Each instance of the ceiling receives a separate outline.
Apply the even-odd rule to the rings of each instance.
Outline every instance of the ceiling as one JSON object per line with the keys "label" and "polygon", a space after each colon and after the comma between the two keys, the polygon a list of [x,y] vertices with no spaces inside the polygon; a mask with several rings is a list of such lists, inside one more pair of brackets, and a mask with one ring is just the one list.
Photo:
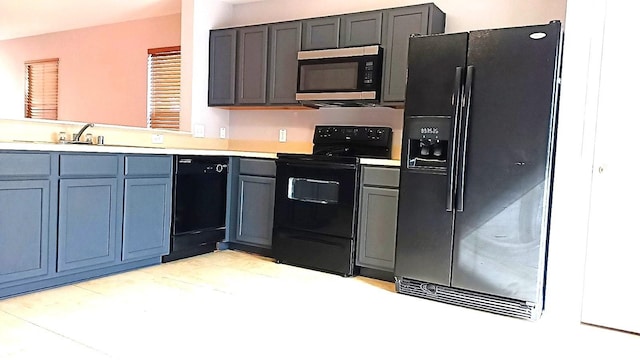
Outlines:
{"label": "ceiling", "polygon": [[[181,0],[0,0],[0,40],[9,39],[80,28],[178,13],[181,12]],[[220,0],[225,2],[235,4],[251,2],[260,0]]]}

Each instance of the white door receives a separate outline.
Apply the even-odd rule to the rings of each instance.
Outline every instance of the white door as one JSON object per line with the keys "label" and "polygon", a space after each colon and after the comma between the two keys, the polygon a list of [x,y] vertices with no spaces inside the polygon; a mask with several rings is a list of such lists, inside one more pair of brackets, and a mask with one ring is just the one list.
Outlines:
{"label": "white door", "polygon": [[640,235],[638,231],[640,223],[640,111],[640,66],[638,61],[637,18],[640,8],[639,2],[625,1],[607,1],[606,6],[596,130],[594,160],[582,313],[582,322],[640,333]]}

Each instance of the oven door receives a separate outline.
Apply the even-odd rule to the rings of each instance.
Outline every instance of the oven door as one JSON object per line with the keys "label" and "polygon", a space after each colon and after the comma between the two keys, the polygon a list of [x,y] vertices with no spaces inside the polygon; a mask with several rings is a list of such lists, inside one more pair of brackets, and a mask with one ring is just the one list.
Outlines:
{"label": "oven door", "polygon": [[276,196],[274,222],[275,228],[299,230],[319,234],[344,238],[354,238],[355,232],[357,177],[357,164],[338,164],[323,162],[304,161],[300,162],[288,161],[277,161],[276,186]]}

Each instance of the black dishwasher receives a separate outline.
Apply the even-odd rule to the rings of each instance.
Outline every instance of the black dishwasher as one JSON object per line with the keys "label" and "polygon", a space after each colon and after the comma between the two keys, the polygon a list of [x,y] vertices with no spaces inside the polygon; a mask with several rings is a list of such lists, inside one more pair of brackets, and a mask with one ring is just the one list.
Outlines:
{"label": "black dishwasher", "polygon": [[228,158],[217,156],[197,156],[175,155],[174,160],[173,193],[173,201],[170,248],[170,253],[162,258],[163,262],[171,261],[215,251],[216,243],[225,239],[226,219],[226,203]]}

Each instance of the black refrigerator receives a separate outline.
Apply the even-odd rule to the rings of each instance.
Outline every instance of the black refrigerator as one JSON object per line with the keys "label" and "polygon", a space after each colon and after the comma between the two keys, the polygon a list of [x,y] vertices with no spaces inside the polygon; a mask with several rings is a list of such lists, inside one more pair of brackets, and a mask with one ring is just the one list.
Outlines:
{"label": "black refrigerator", "polygon": [[404,120],[395,268],[396,290],[401,293],[505,315],[533,320],[538,319],[543,310],[546,261],[553,173],[562,37],[560,22],[555,21],[545,25],[475,31],[461,33],[412,37],[409,42],[408,74]]}

